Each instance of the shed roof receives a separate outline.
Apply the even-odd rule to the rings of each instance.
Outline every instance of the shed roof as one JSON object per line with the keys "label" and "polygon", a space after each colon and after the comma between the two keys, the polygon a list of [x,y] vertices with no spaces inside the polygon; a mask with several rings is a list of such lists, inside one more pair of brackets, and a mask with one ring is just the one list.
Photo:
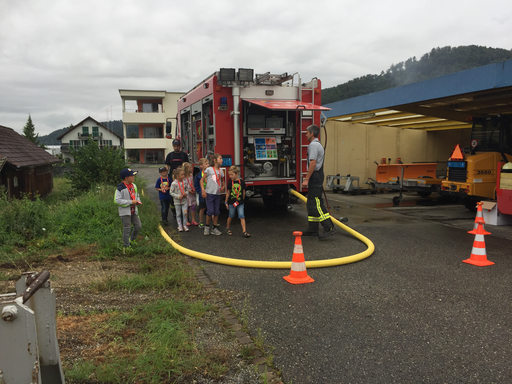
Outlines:
{"label": "shed roof", "polygon": [[57,163],[61,161],[24,137],[16,132],[11,128],[0,126],[0,157],[6,158],[6,162],[19,167],[40,165]]}
{"label": "shed roof", "polygon": [[100,126],[113,134],[118,137],[122,140],[123,138],[107,127],[99,122],[95,119],[89,116],[88,117],[84,119],[76,125],[72,126],[61,135],[58,138],[57,136],[57,140],[61,140],[63,136],[72,131],[76,128],[81,125],[87,120],[89,119],[94,121],[98,126]]}
{"label": "shed roof", "polygon": [[331,120],[425,130],[440,130],[466,128],[470,128],[468,117],[483,117],[501,114],[512,114],[512,59],[501,62],[487,65],[416,83],[390,89],[328,104],[332,111],[325,112],[326,117]]}

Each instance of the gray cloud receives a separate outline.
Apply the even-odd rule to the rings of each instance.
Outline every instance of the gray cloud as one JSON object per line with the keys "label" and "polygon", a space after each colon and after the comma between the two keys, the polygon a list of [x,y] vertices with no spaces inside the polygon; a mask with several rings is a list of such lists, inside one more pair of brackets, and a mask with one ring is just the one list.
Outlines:
{"label": "gray cloud", "polygon": [[495,0],[437,1],[321,0],[314,2],[304,0],[216,1],[136,1],[92,0],[85,2],[58,0],[34,0],[16,1],[0,0],[0,124],[14,128],[20,132],[30,113],[38,133],[42,135],[80,121],[88,115],[100,120],[122,118],[118,89],[153,89],[173,91],[187,91],[220,67],[249,67],[258,72],[300,72],[304,81],[316,76],[328,87],[371,73],[379,73],[390,65],[414,56],[418,57],[438,46],[475,44],[510,49],[509,27],[512,16],[512,2]]}

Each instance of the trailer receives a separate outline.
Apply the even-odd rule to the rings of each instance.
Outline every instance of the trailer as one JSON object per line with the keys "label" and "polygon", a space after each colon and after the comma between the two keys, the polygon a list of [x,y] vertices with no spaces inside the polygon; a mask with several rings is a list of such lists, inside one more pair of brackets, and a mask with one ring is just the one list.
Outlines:
{"label": "trailer", "polygon": [[376,179],[369,178],[364,182],[376,190],[382,190],[386,189],[400,192],[399,196],[393,197],[393,204],[398,205],[402,197],[402,192],[407,191],[411,191],[415,192],[422,197],[427,197],[433,192],[440,193],[442,180],[436,177],[437,163],[412,163],[408,164],[400,163],[395,164],[377,164]]}
{"label": "trailer", "polygon": [[313,123],[320,126],[325,119],[321,112],[330,109],[321,106],[321,81],[315,78],[304,84],[297,72],[291,75],[287,73],[277,74],[266,73],[254,75],[254,69],[244,69],[222,68],[206,78],[179,99],[176,132],[176,136],[182,141],[182,150],[188,154],[195,173],[199,172],[198,159],[209,158],[215,153],[221,154],[223,159],[222,168],[226,175],[230,165],[237,165],[241,170],[241,176],[247,185],[246,198],[262,197],[266,206],[296,203],[296,198],[287,192],[291,188],[304,193],[308,190],[302,187],[303,179],[307,173],[307,149],[306,128]]}

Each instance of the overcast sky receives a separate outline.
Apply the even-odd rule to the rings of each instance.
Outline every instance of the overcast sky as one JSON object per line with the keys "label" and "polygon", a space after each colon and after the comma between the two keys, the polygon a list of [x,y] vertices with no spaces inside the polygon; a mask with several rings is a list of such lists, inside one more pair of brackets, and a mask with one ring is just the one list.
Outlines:
{"label": "overcast sky", "polygon": [[123,119],[118,89],[187,91],[221,67],[254,68],[255,73],[299,72],[305,82],[316,76],[322,80],[324,88],[340,84],[353,78],[386,70],[390,65],[415,56],[419,58],[434,47],[472,45],[512,49],[512,0],[315,0],[212,0],[206,1],[142,0],[0,0],[0,125],[13,128],[21,133],[30,113],[36,130],[41,136],[79,122],[89,115],[99,121]]}

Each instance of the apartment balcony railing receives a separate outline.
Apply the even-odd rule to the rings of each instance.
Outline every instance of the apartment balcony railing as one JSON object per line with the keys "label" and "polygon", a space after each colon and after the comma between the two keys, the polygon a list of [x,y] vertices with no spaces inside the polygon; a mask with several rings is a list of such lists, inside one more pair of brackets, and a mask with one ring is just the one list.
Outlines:
{"label": "apartment balcony railing", "polygon": [[61,145],[61,152],[64,153],[70,153],[70,149],[69,145]]}

